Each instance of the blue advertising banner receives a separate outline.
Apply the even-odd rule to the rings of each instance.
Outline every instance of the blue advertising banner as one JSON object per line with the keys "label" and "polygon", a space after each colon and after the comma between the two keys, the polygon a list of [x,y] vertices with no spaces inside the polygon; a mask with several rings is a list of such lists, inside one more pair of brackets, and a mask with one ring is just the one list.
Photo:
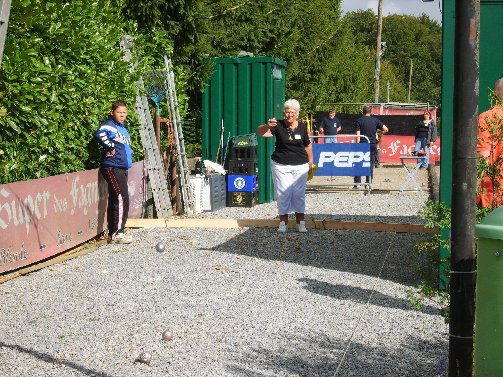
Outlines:
{"label": "blue advertising banner", "polygon": [[314,164],[318,167],[315,174],[317,176],[370,176],[370,144],[366,143],[332,143],[330,144],[312,144]]}

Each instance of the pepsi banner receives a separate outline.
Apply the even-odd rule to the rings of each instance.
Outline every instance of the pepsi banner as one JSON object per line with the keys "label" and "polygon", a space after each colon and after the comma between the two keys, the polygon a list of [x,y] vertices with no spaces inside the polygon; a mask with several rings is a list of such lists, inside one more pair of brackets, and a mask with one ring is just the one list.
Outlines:
{"label": "pepsi banner", "polygon": [[369,176],[371,171],[370,167],[370,144],[366,143],[333,143],[329,144],[312,144],[314,165],[317,164],[316,176]]}

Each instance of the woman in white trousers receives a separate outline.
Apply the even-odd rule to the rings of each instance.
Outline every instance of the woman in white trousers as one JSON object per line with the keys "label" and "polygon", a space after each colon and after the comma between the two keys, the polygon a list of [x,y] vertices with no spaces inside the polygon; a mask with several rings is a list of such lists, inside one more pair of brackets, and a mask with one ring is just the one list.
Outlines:
{"label": "woman in white trousers", "polygon": [[284,105],[284,120],[269,119],[266,124],[258,126],[257,134],[262,137],[275,137],[275,150],[271,156],[272,173],[275,189],[280,223],[277,231],[284,233],[288,228],[288,214],[294,212],[296,219],[296,224],[298,232],[307,232],[304,219],[305,205],[305,194],[308,172],[313,163],[312,146],[307,131],[307,126],[303,123],[298,121],[300,110],[300,103],[294,99],[288,99]]}

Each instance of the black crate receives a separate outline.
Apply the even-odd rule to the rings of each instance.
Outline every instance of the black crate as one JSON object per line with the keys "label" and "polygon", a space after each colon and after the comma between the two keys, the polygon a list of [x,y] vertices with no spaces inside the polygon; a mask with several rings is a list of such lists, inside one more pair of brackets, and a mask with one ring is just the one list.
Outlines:
{"label": "black crate", "polygon": [[226,207],[226,198],[227,194],[226,189],[226,176],[218,174],[209,174],[210,195],[211,211],[215,211],[222,208]]}
{"label": "black crate", "polygon": [[231,175],[241,174],[250,175],[258,175],[258,161],[250,160],[229,160],[228,174]]}
{"label": "black crate", "polygon": [[258,159],[257,147],[243,147],[241,148],[231,147],[229,158],[229,160],[248,160],[257,161]]}
{"label": "black crate", "polygon": [[258,145],[257,135],[254,132],[253,134],[249,134],[234,136],[232,140],[232,145],[237,148],[249,147],[253,147]]}
{"label": "black crate", "polygon": [[227,191],[227,207],[252,207],[258,203],[258,191],[246,192],[235,192]]}

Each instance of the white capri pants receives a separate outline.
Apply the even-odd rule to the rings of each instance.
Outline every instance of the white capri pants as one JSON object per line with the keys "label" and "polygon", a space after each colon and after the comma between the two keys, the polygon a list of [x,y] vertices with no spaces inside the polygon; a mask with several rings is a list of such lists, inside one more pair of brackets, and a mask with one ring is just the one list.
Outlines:
{"label": "white capri pants", "polygon": [[304,213],[305,209],[305,193],[309,168],[309,164],[307,163],[300,165],[285,165],[279,164],[271,160],[272,173],[277,201],[278,213],[280,215],[286,215],[293,212],[300,213]]}

